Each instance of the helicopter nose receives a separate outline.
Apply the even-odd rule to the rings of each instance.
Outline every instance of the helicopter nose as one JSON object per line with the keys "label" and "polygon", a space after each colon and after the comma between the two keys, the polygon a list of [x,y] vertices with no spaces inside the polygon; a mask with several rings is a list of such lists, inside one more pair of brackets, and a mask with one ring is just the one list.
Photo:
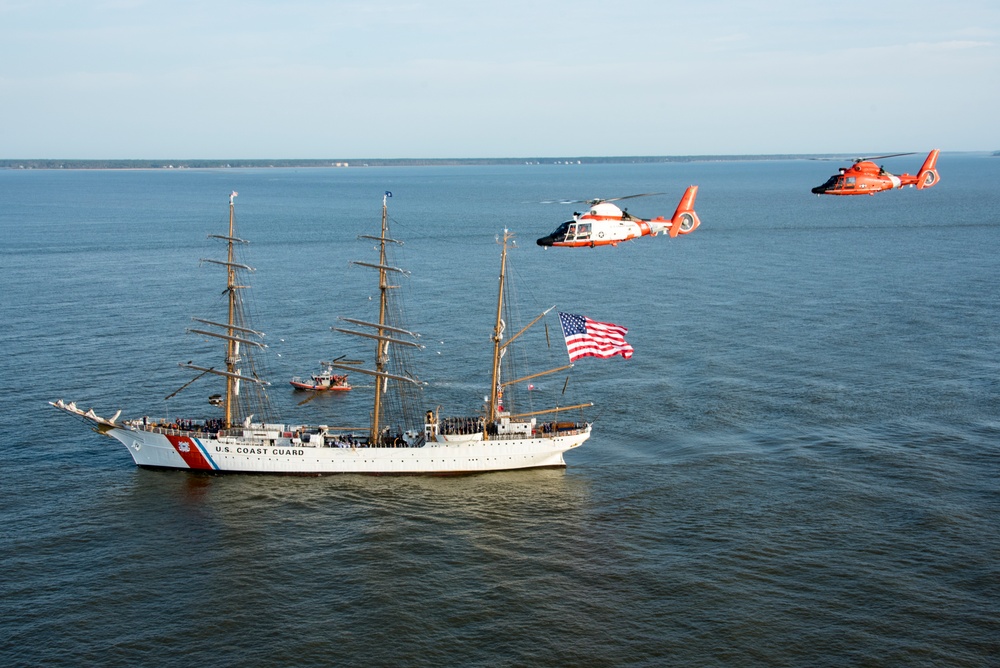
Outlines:
{"label": "helicopter nose", "polygon": [[537,245],[544,247],[551,247],[553,244],[553,236],[548,236],[546,237],[540,238],[536,240]]}
{"label": "helicopter nose", "polygon": [[826,192],[826,187],[822,185],[818,186],[811,189],[811,192],[815,194],[822,194]]}

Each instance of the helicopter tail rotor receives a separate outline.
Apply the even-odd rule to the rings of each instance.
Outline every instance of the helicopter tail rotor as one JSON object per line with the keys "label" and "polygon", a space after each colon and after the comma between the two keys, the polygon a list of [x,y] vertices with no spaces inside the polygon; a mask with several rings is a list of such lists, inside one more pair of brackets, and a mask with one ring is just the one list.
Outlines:
{"label": "helicopter tail rotor", "polygon": [[939,153],[939,149],[935,149],[930,152],[918,173],[916,185],[917,190],[931,187],[937,184],[940,179],[939,175],[936,169],[936,164]]}
{"label": "helicopter tail rotor", "polygon": [[676,209],[672,218],[669,234],[672,238],[680,234],[687,234],[694,231],[700,225],[700,221],[693,207],[697,194],[698,186],[692,185],[687,188]]}

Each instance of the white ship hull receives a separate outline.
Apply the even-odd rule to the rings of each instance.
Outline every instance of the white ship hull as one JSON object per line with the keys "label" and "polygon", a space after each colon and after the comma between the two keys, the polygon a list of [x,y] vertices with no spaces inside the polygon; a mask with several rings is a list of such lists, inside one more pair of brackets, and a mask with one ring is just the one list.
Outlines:
{"label": "white ship hull", "polygon": [[536,437],[432,442],[413,447],[350,447],[296,443],[279,432],[267,433],[258,438],[242,437],[219,437],[207,434],[187,434],[177,431],[149,430],[119,426],[102,431],[125,445],[137,466],[221,472],[261,473],[295,475],[319,475],[339,473],[380,474],[456,474],[545,467],[565,467],[563,453],[579,446],[589,438],[592,429],[588,426],[571,432]]}

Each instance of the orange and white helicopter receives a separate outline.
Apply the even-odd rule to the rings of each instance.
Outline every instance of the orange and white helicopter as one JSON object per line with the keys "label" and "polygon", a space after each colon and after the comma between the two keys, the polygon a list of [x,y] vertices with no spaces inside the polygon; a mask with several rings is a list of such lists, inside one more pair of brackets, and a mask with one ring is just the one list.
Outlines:
{"label": "orange and white helicopter", "polygon": [[672,218],[667,219],[662,216],[650,219],[635,217],[611,202],[646,196],[659,195],[664,193],[647,193],[608,199],[570,200],[558,202],[565,204],[581,202],[591,205],[586,213],[573,213],[573,220],[565,222],[550,234],[537,240],[538,245],[544,247],[580,247],[613,246],[645,235],[656,236],[665,232],[671,237],[692,232],[701,224],[693,208],[699,186],[692,185],[687,188]]}
{"label": "orange and white helicopter", "polygon": [[872,161],[881,159],[914,154],[912,153],[903,153],[856,159],[851,167],[840,169],[838,174],[832,176],[822,185],[812,188],[812,192],[818,195],[873,195],[878,192],[910,186],[914,186],[918,189],[930,188],[940,180],[936,167],[939,150],[935,149],[930,152],[917,175],[904,174],[897,176],[889,173],[882,167],[878,166]]}

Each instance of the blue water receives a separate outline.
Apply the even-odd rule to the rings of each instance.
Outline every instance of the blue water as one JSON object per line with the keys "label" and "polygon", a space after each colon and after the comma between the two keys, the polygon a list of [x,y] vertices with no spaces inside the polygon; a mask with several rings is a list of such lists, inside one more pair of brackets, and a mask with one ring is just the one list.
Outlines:
{"label": "blue water", "polygon": [[[827,665],[994,666],[1000,649],[1000,299],[1000,159],[976,154],[943,154],[938,187],[853,198],[822,198],[809,194],[837,165],[807,161],[333,169],[125,171],[0,171],[0,369],[4,383],[0,432],[0,662],[6,665],[594,665]],[[413,274],[402,283],[411,322],[428,346],[418,357],[428,404],[452,413],[475,412],[489,383],[486,367],[498,260],[497,233],[510,227],[522,243],[511,256],[526,317],[550,306],[627,326],[633,359],[583,360],[574,367],[564,401],[593,401],[594,437],[567,456],[568,468],[450,478],[209,476],[139,470],[122,447],[45,404],[60,397],[107,414],[172,416],[207,411],[208,384],[163,399],[191,378],[177,362],[212,362],[217,346],[185,332],[192,316],[213,318],[221,302],[221,272],[197,261],[220,251],[205,235],[221,231],[234,188],[241,235],[252,240],[253,302],[268,339],[273,402],[287,421],[335,423],[368,415],[367,388],[306,402],[285,383],[338,354],[365,357],[329,329],[340,315],[366,318],[371,274],[348,264],[370,249],[355,237],[378,226],[382,192],[389,189],[393,234],[406,242],[399,259]],[[701,228],[687,237],[643,239],[613,248],[543,251],[533,241],[569,218],[573,208],[538,201],[664,191],[668,195],[627,202],[634,215],[670,214],[688,184],[698,184]],[[562,377],[536,383],[539,404],[562,400]],[[885,161],[891,172],[914,171],[919,155]]]}

